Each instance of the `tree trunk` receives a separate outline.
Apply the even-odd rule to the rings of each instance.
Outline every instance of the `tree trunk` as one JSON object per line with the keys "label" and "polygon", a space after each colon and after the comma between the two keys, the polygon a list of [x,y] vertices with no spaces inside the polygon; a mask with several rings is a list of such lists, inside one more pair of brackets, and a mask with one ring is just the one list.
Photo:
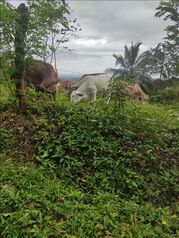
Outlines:
{"label": "tree trunk", "polygon": [[23,76],[25,65],[24,61],[25,57],[25,37],[27,29],[28,23],[28,8],[27,8],[24,3],[20,4],[16,10],[17,11],[19,15],[17,20],[16,21],[16,31],[14,44],[15,48],[15,71],[14,75],[16,80],[17,80],[16,85],[16,96],[18,100],[20,110],[24,110],[25,105],[24,102],[23,78]]}

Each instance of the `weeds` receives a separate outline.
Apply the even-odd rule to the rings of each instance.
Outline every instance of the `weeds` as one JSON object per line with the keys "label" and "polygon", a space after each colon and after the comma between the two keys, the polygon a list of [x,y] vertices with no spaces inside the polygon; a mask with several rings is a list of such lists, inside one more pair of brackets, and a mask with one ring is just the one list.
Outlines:
{"label": "weeds", "polygon": [[83,102],[78,105],[71,105],[66,96],[63,102],[63,96],[58,97],[58,103],[54,104],[47,95],[40,97],[37,93],[30,90],[26,99],[28,109],[26,115],[20,115],[12,108],[2,107],[0,131],[1,160],[0,169],[1,188],[0,193],[0,231],[2,237],[76,237],[80,238],[89,237],[143,237],[149,238],[162,237],[178,237],[179,233],[178,221],[179,213],[177,201],[179,192],[178,181],[179,134],[178,114],[177,110],[162,106],[126,103],[125,107],[119,110],[113,110],[113,104],[108,105],[107,111],[105,102],[101,99],[94,105],[87,105]]}

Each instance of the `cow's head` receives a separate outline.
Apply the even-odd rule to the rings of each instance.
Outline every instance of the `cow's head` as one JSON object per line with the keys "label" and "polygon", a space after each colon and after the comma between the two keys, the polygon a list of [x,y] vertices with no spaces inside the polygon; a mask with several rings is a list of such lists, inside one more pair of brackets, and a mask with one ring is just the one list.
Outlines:
{"label": "cow's head", "polygon": [[71,97],[71,102],[77,103],[78,102],[82,99],[86,97],[82,94],[77,91],[79,90],[74,90],[73,92],[72,90]]}
{"label": "cow's head", "polygon": [[139,98],[139,101],[146,102],[149,100],[149,96],[147,94],[143,93],[142,97]]}

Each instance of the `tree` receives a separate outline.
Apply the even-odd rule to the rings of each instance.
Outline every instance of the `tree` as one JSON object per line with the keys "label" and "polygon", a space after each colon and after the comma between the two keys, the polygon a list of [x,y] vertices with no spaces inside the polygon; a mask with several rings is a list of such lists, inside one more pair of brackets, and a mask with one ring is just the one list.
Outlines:
{"label": "tree", "polygon": [[166,42],[164,43],[159,43],[156,48],[151,49],[148,52],[148,62],[149,62],[147,66],[148,69],[151,74],[155,74],[159,75],[159,78],[163,80],[167,79],[171,79],[171,78],[179,73],[178,61],[178,57],[177,48],[176,46],[169,47],[171,46]]}
{"label": "tree", "polygon": [[[37,57],[45,61],[46,61],[51,53],[54,46],[56,50],[70,40],[68,39],[79,30],[81,30],[78,23],[76,19],[71,18],[69,5],[65,1],[55,0],[48,1],[46,0],[27,0],[27,4],[29,17],[29,21],[25,40],[26,44],[26,57]],[[4,0],[0,0],[1,22],[0,26],[1,34],[1,38],[2,53],[8,50],[12,50],[14,43],[17,14],[17,13],[12,5],[8,3]]]}
{"label": "tree", "polygon": [[179,45],[179,14],[178,12],[179,4],[177,0],[172,0],[168,1],[161,1],[159,5],[156,9],[155,17],[161,17],[163,16],[165,21],[170,20],[174,24],[166,27],[165,31],[166,29],[167,35],[164,39],[165,39],[164,43],[160,43],[157,47],[151,50],[150,55],[151,70],[155,72],[160,74],[160,78],[163,79],[172,79],[173,77],[177,77],[179,73],[179,63],[178,59]]}
{"label": "tree", "polygon": [[179,11],[178,13],[179,4],[178,0],[171,0],[167,1],[161,1],[159,5],[156,9],[155,17],[160,17],[164,16],[164,19],[165,21],[169,19],[174,23],[173,25],[169,26],[165,29],[167,33],[167,36],[164,38],[171,44],[178,45],[179,39]]}
{"label": "tree", "polygon": [[[79,28],[79,26],[74,26],[77,24],[76,19],[72,21],[70,14],[70,9],[68,5],[65,1],[55,0],[48,1],[46,0],[27,0],[27,6],[23,5],[28,11],[28,24],[23,18],[23,13],[19,10],[21,5],[16,9],[12,5],[8,3],[4,0],[0,0],[1,13],[1,22],[0,27],[1,33],[1,43],[2,47],[1,54],[1,60],[6,53],[9,52],[11,53],[9,54],[12,58],[12,65],[15,65],[15,70],[13,75],[17,82],[17,85],[20,85],[24,68],[24,64],[27,59],[32,58],[40,59],[47,62],[49,55],[53,53],[61,46],[68,41],[70,36],[76,32]],[[22,53],[19,62],[19,52]]]}
{"label": "tree", "polygon": [[14,41],[15,29],[15,24],[17,16],[17,12],[15,11],[14,10],[9,3],[4,0],[0,0],[0,49],[1,57],[2,55],[2,54],[11,50],[12,50],[13,45]]}
{"label": "tree", "polygon": [[23,74],[25,66],[25,61],[24,59],[26,54],[25,49],[25,37],[28,25],[28,9],[23,3],[19,5],[17,9],[18,17],[16,20],[16,27],[14,43],[15,52],[14,61],[15,66],[14,77],[17,79],[19,79],[16,84],[16,95],[19,101],[19,105],[21,110],[24,110],[23,95],[23,87],[22,83]]}
{"label": "tree", "polygon": [[49,1],[43,0],[28,0],[29,14],[29,26],[27,34],[27,50],[29,57],[33,55],[37,57],[42,59],[43,61],[47,61],[52,56],[53,58],[55,52],[61,47],[65,48],[67,47],[63,45],[68,42],[70,37],[74,34],[80,29],[76,19],[72,19],[70,15],[70,10],[69,6],[65,1],[53,0]]}
{"label": "tree", "polygon": [[147,73],[146,66],[148,62],[148,56],[147,52],[143,52],[142,54],[139,54],[140,47],[142,43],[140,42],[133,44],[133,42],[132,42],[130,47],[128,48],[125,44],[124,51],[124,56],[115,54],[113,55],[116,60],[115,66],[119,65],[121,67],[117,69],[111,68],[106,71],[112,73],[113,73],[113,77],[116,78],[120,78],[120,79],[129,81],[134,82],[139,82],[144,85],[149,84],[150,84],[150,77]]}

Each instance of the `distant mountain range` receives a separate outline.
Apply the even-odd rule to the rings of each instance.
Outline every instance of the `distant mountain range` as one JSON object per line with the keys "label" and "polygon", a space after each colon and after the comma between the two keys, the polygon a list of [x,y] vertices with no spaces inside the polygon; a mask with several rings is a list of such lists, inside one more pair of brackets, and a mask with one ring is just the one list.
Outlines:
{"label": "distant mountain range", "polygon": [[[82,74],[78,73],[59,73],[59,80],[65,81],[66,80],[79,80],[80,79],[82,75],[85,75],[81,73]],[[85,73],[88,74],[99,74],[99,72],[95,73],[97,72],[93,73]]]}
{"label": "distant mountain range", "polygon": [[66,80],[79,80],[81,78],[82,74],[65,74],[61,73],[63,74],[59,74],[59,80],[65,81]]}

